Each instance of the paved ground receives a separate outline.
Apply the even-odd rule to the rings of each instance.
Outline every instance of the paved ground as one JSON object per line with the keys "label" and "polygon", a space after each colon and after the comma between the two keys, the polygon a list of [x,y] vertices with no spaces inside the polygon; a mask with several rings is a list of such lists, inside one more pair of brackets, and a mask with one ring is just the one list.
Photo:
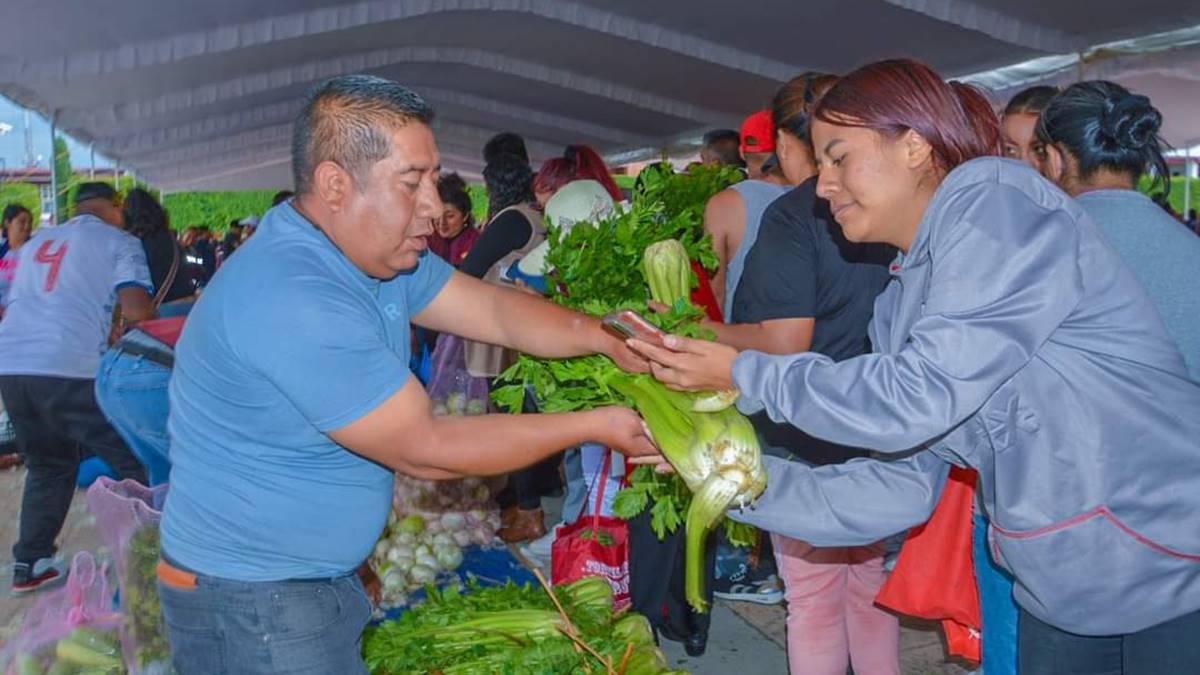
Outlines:
{"label": "paved ground", "polygon": [[[674,667],[687,670],[695,675],[778,675],[786,672],[784,607],[718,601],[715,607],[707,654],[698,658],[687,657],[680,645],[665,642],[664,649]],[[0,582],[0,646],[19,626],[25,610],[36,601],[36,595],[19,598],[10,597],[8,591],[11,568],[10,551],[16,536],[21,493],[24,475],[23,468],[0,472],[0,558],[7,561]],[[909,623],[901,631],[901,662],[903,675],[965,675],[967,671],[945,660],[939,632],[929,623]],[[100,547],[92,520],[87,512],[82,492],[78,492],[60,541],[63,556],[67,558],[81,550],[97,551]],[[558,500],[547,500],[548,519],[557,517]]]}

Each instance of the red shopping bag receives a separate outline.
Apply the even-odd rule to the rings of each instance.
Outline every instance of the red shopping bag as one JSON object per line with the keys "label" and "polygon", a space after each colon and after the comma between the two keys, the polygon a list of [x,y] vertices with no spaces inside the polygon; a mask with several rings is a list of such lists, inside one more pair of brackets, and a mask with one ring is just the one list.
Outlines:
{"label": "red shopping bag", "polygon": [[900,613],[943,622],[949,654],[975,662],[981,661],[981,614],[972,555],[973,506],[977,476],[975,470],[953,467],[938,503],[930,519],[924,524],[912,529],[900,552],[896,567],[876,598],[876,603]]}
{"label": "red shopping bag", "polygon": [[600,515],[612,460],[612,450],[606,454],[602,471],[589,489],[589,498],[594,487],[599,483],[592,516],[583,515],[573,523],[558,528],[551,552],[551,580],[554,585],[570,583],[585,577],[596,576],[606,579],[613,589],[615,611],[621,611],[630,605],[628,534],[626,522],[618,518]]}
{"label": "red shopping bag", "polygon": [[698,261],[691,261],[691,267],[697,276],[699,282],[697,287],[691,291],[691,300],[693,304],[705,311],[706,315],[711,321],[723,322],[723,315],[719,306],[711,285],[711,281],[706,271]]}

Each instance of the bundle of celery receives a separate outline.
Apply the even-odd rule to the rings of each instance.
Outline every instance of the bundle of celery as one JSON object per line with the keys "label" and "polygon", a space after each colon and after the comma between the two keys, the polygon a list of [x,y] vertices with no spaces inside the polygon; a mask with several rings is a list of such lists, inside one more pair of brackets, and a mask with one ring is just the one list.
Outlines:
{"label": "bundle of celery", "polygon": [[654,675],[668,672],[665,656],[655,647],[649,623],[641,615],[629,613],[614,619],[611,589],[606,580],[592,577],[553,589],[554,597],[539,587],[510,585],[485,589],[473,584],[465,595],[453,590],[428,589],[429,601],[396,620],[368,630],[364,637],[364,658],[372,675],[398,675],[406,673],[439,673],[446,675],[509,673],[518,674],[625,673],[629,675]]}
{"label": "bundle of celery", "polygon": [[[495,391],[496,403],[517,413],[527,387],[535,390],[542,410],[552,412],[585,409],[614,404],[635,406],[679,475],[661,476],[644,466],[631,475],[631,486],[619,494],[613,510],[624,519],[634,517],[653,502],[651,523],[660,539],[687,519],[686,587],[689,604],[704,612],[702,567],[703,547],[708,535],[730,505],[751,502],[766,487],[757,440],[747,420],[730,407],[734,398],[724,391],[697,395],[671,392],[650,377],[626,375],[603,355],[561,360],[535,359],[524,355],[501,378],[512,383]],[[597,316],[620,308],[638,311],[665,330],[702,338],[696,323],[702,313],[688,301],[696,280],[688,261],[693,258],[709,265],[715,260],[710,241],[702,232],[702,212],[708,198],[732,182],[735,174],[703,168],[691,175],[649,174],[630,208],[599,222],[577,224],[564,236],[552,230],[548,262],[556,291],[553,301]],[[730,541],[745,545],[753,540],[751,528],[724,520]],[[671,307],[665,314],[647,314],[649,299]]]}

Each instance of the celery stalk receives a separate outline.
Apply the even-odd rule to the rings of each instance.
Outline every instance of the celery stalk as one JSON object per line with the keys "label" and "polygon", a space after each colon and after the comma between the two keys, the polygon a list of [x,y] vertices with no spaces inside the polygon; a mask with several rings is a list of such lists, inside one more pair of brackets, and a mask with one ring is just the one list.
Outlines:
{"label": "celery stalk", "polygon": [[689,604],[698,612],[706,612],[708,608],[704,598],[703,560],[705,544],[710,532],[732,502],[739,489],[737,484],[717,474],[712,474],[700,489],[694,492],[692,501],[687,513],[686,526],[685,573],[685,596]]}

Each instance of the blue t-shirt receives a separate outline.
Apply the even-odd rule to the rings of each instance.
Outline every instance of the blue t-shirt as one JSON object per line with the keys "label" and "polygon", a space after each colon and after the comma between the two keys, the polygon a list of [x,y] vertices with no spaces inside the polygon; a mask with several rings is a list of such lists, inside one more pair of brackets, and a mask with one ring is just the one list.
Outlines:
{"label": "blue t-shirt", "polygon": [[287,203],[267,213],[255,236],[226,263],[195,305],[180,339],[170,388],[171,488],[161,528],[163,550],[172,560],[203,574],[246,582],[337,576],[354,570],[368,555],[386,523],[393,489],[393,472],[341,447],[326,436],[371,412],[400,389],[409,376],[410,317],[425,308],[449,279],[453,269],[436,256],[424,255],[415,269],[384,283],[362,274],[324,235]]}

